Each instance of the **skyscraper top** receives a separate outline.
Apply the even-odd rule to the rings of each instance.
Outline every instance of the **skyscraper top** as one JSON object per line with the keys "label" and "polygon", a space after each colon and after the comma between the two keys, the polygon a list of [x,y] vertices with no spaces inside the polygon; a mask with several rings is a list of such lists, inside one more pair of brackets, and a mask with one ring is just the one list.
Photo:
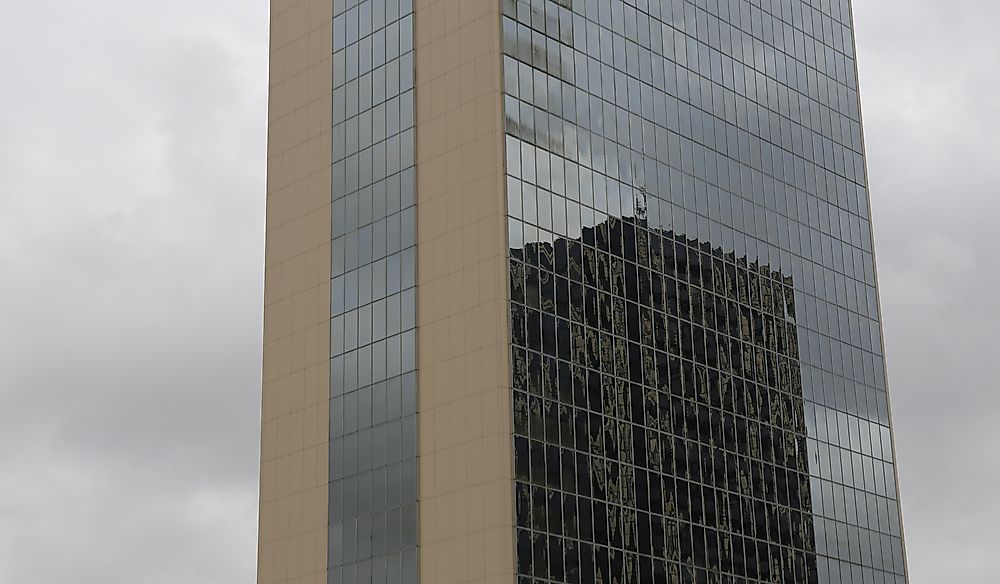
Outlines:
{"label": "skyscraper top", "polygon": [[906,567],[895,472],[849,1],[710,1],[384,0],[273,3],[271,124],[259,582],[401,583],[502,582],[511,584],[701,582],[906,583]]}

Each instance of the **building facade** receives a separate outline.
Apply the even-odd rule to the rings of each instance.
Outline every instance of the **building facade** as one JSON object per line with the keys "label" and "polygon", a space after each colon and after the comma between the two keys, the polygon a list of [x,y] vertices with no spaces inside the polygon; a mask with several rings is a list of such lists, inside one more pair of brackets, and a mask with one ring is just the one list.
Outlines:
{"label": "building facade", "polygon": [[899,584],[907,581],[883,351],[849,0],[272,0],[259,583],[390,584],[404,583],[607,584],[678,582]]}

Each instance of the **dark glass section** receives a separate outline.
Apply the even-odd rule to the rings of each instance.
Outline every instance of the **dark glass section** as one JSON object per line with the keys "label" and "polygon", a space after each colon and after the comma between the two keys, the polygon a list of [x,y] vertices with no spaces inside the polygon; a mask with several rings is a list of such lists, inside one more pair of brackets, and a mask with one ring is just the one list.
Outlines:
{"label": "dark glass section", "polygon": [[884,369],[849,2],[845,0],[501,0],[509,219],[517,569],[522,583],[731,582],[906,583]]}
{"label": "dark glass section", "polygon": [[417,580],[417,487],[416,276],[413,21],[412,0],[333,0],[332,225],[329,541],[329,584],[415,584]]}
{"label": "dark glass section", "polygon": [[635,218],[610,218],[594,227],[585,227],[579,239],[562,238],[511,249],[510,272],[519,574],[556,582],[608,582],[719,581],[723,575],[756,582],[818,582],[807,441],[792,280],[761,265],[674,232],[651,228],[642,216]]}

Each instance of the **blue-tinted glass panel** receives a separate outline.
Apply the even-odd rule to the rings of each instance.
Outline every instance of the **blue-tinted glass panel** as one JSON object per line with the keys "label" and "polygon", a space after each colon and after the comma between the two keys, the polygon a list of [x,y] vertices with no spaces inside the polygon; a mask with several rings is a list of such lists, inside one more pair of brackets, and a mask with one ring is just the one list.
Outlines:
{"label": "blue-tinted glass panel", "polygon": [[415,208],[413,46],[413,9],[411,0],[334,0],[333,21],[332,235],[330,429],[329,581],[333,584],[403,584],[416,582],[417,471],[415,285]]}
{"label": "blue-tinted glass panel", "polygon": [[889,422],[849,3],[845,0],[580,0],[502,0],[509,230],[518,573],[524,582],[906,582]]}

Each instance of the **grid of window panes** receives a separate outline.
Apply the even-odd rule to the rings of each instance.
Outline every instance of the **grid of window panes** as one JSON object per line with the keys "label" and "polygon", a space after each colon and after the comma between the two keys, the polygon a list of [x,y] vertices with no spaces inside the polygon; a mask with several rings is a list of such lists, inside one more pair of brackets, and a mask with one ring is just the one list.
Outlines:
{"label": "grid of window panes", "polygon": [[[518,563],[520,573],[542,582],[695,582],[726,574],[750,581],[805,582],[817,579],[805,428],[797,354],[797,328],[787,315],[795,313],[791,284],[776,273],[681,235],[650,228],[641,211],[638,218],[608,218],[575,239],[560,237],[549,243],[530,243],[511,251],[511,268]],[[536,186],[512,181],[511,190],[532,191]]]}
{"label": "grid of window panes", "polygon": [[415,251],[414,84],[412,0],[333,0],[332,229],[329,573],[330,584],[381,584],[416,583],[417,568],[417,440]]}
{"label": "grid of window panes", "polygon": [[[616,368],[593,382],[577,351],[574,311],[590,295],[606,293],[559,271],[559,246],[588,245],[587,231],[628,223],[634,231],[682,243],[690,267],[693,250],[753,285],[755,279],[783,285],[784,314],[723,293],[715,279],[697,284],[650,266],[650,277],[695,290],[689,307],[678,306],[677,321],[715,334],[715,343],[748,343],[754,352],[753,376],[740,375],[667,349],[668,368],[678,358],[682,373],[667,393],[691,391],[684,367],[707,369],[710,388],[731,374],[745,397],[776,392],[795,407],[781,418],[744,416],[748,423],[795,440],[797,466],[784,467],[785,474],[809,471],[808,500],[796,509],[754,492],[749,499],[768,511],[745,516],[741,527],[682,519],[678,507],[664,509],[662,520],[683,522],[693,538],[719,537],[691,554],[663,557],[615,545],[599,546],[611,578],[629,582],[628,569],[676,569],[684,581],[767,581],[906,582],[879,326],[849,6],[847,0],[577,0],[502,0],[505,100],[512,281],[512,321],[539,312],[542,349],[537,355],[515,335],[515,367],[521,350],[531,377],[534,357],[555,385],[550,396],[515,393],[515,408],[553,408],[577,418],[577,379],[607,388],[636,383]],[[542,498],[573,496],[578,516],[584,500],[608,510],[608,499],[553,488],[518,476],[519,563],[524,582],[561,581],[553,549],[578,552],[586,539],[566,536],[567,524],[536,523]],[[757,313],[794,323],[797,346],[779,352],[772,345],[705,322],[703,303],[725,297],[758,323]],[[593,453],[530,432],[515,439],[515,462],[531,474],[541,447],[549,460],[593,464]],[[723,517],[722,494],[746,508],[744,494],[730,490],[712,453],[701,460],[700,490],[703,504],[714,495],[713,521]],[[612,353],[616,342],[635,342],[627,325],[632,300],[610,292],[611,328],[582,326],[582,335],[610,336]],[[670,430],[685,443],[714,449],[715,415],[722,419],[722,432],[742,414],[723,405],[718,412],[709,401],[707,430]],[[628,474],[614,486],[619,490],[641,489],[634,460],[637,444],[598,457]],[[519,270],[524,270],[524,297],[531,297],[531,275],[554,286],[549,307],[517,303]],[[812,527],[810,535],[790,544],[772,519],[782,508]],[[713,561],[716,550],[735,557],[736,536],[758,570],[756,577]],[[632,278],[643,278],[643,263],[598,248],[594,253],[610,266],[621,261],[626,291]],[[766,379],[773,360],[801,382],[801,393],[758,380],[763,365]],[[617,410],[593,410],[589,400],[586,411],[602,424],[622,425]],[[750,477],[761,464],[775,464],[740,446],[731,455],[750,458]],[[657,478],[674,481],[674,504],[681,500],[678,475],[664,471]],[[555,271],[542,267],[543,249],[553,249]],[[640,342],[638,351],[620,354],[631,367],[647,346]],[[806,580],[796,579],[800,550],[805,556]],[[594,581],[601,576],[581,572],[581,582]],[[616,515],[605,533],[622,526]],[[715,473],[704,474],[710,460]]]}

